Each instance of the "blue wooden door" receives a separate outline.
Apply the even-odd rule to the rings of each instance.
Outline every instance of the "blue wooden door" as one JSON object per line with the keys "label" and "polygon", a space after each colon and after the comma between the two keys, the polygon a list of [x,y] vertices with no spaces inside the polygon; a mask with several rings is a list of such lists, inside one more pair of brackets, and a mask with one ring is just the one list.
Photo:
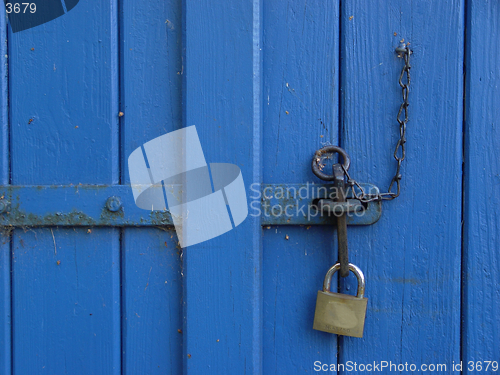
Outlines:
{"label": "blue wooden door", "polygon": [[[81,0],[70,13],[39,26],[15,34],[0,17],[0,114],[1,189],[4,202],[11,203],[0,216],[2,227],[0,254],[0,374],[203,374],[402,373],[496,373],[500,359],[500,286],[500,218],[496,206],[499,201],[498,122],[500,7],[496,1],[458,0],[415,2],[409,0],[312,2],[305,0],[276,1],[110,0]],[[385,190],[396,168],[392,153],[399,134],[396,116],[402,97],[397,81],[402,64],[393,51],[403,38],[413,48],[410,110],[401,197],[383,204],[382,216],[375,225],[348,227],[350,260],[364,271],[367,281],[368,309],[363,339],[338,336],[312,330],[316,295],[328,268],[338,259],[334,224],[268,220],[255,212],[262,205],[260,191],[264,186],[320,183],[309,168],[314,151],[326,144],[342,145],[352,157],[351,175],[359,181],[372,183]],[[241,169],[251,209],[245,221],[225,235],[182,249],[168,213],[139,210],[134,204],[126,158],[150,139],[195,124],[207,161],[237,164]],[[123,206],[116,212],[105,208],[108,197],[119,197]],[[340,288],[353,295],[356,280],[351,277]]]}

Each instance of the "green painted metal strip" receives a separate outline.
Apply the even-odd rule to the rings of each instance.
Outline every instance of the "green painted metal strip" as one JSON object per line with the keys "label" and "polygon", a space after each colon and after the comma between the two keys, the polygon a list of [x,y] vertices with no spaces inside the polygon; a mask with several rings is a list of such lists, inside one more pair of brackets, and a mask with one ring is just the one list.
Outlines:
{"label": "green painted metal strip", "polygon": [[[138,208],[135,204],[130,187],[126,185],[56,185],[54,186],[0,186],[0,197],[3,197],[3,203],[9,202],[7,209],[0,216],[0,225],[16,227],[25,226],[156,226],[173,225],[169,211],[149,211]],[[252,186],[248,195],[249,216],[260,216],[262,225],[326,225],[335,223],[335,217],[324,216],[311,205],[315,199],[333,197],[332,184],[268,184]],[[381,206],[378,201],[367,205],[363,211],[348,214],[348,225],[368,225],[377,221],[381,214]],[[105,204],[110,197],[118,197],[123,205],[116,213],[108,210]],[[365,189],[372,192],[378,192],[377,188],[372,185],[365,184]]]}
{"label": "green painted metal strip", "polygon": [[[335,198],[336,194],[334,189],[333,184],[317,184],[308,183],[304,184],[264,184],[260,194],[254,191],[250,196],[250,202],[249,215],[261,214],[263,225],[330,225],[335,223],[335,216],[331,216],[324,214],[317,210],[313,204],[318,200],[324,198]],[[352,212],[347,214],[347,225],[369,225],[377,222],[381,215],[381,202],[372,202],[364,206],[364,209],[358,212]],[[376,195],[380,192],[376,186],[369,184],[361,184],[365,192]],[[256,204],[256,196],[260,196],[261,204]],[[348,191],[347,197],[352,198],[352,192]]]}

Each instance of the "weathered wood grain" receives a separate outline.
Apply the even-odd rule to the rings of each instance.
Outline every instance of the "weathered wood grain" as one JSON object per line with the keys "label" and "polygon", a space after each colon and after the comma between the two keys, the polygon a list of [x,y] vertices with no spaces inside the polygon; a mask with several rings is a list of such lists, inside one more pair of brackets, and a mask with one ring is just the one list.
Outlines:
{"label": "weathered wood grain", "polygon": [[[43,25],[15,34],[9,33],[9,101],[10,105],[12,184],[111,184],[119,182],[118,81],[118,44],[117,0],[98,3],[82,1],[69,13]],[[95,229],[67,229],[45,228],[33,230],[16,229],[13,234],[12,287],[13,325],[13,369],[15,373],[31,374],[98,373],[121,374],[120,291],[120,230],[115,228]]]}
{"label": "weathered wood grain", "polygon": [[[263,173],[265,183],[324,183],[312,174],[310,165],[315,151],[326,144],[338,144],[339,87],[339,2],[315,2],[303,1],[264,2],[263,24],[264,48],[263,118],[264,122],[263,143]],[[322,289],[323,279],[329,267],[335,263],[337,251],[333,225],[322,228],[302,226],[264,227],[263,239],[264,325],[264,374],[302,373],[313,372],[313,361],[337,364],[337,339],[334,335],[312,330],[317,291]]]}
{"label": "weathered wood grain", "polygon": [[[0,56],[8,56],[0,66],[0,178],[2,184],[129,184],[127,158],[133,150],[153,138],[185,126],[196,125],[207,161],[232,163],[240,166],[249,196],[252,183],[291,183],[320,182],[309,170],[313,152],[325,144],[341,144],[351,156],[351,175],[359,181],[374,183],[385,191],[396,168],[392,155],[399,132],[396,115],[402,97],[397,81],[402,64],[393,51],[403,37],[413,48],[410,110],[401,197],[383,205],[382,219],[373,226],[348,228],[350,259],[365,272],[369,300],[364,339],[341,337],[312,330],[316,293],[321,288],[325,271],[336,261],[335,227],[276,226],[261,228],[259,217],[250,216],[239,227],[211,241],[180,250],[174,230],[152,228],[18,229],[0,239],[0,373],[105,374],[252,374],[313,373],[315,360],[330,364],[387,360],[393,363],[435,364],[463,361],[466,374],[469,361],[498,360],[500,324],[498,316],[500,220],[494,205],[499,199],[497,150],[500,146],[497,119],[500,49],[497,42],[499,5],[495,2],[468,0],[417,2],[411,0],[322,2],[298,1],[150,1],[114,0],[101,3],[81,1],[68,15],[21,33],[6,35],[5,19],[0,20],[0,39],[9,43],[0,45]],[[352,295],[357,283],[351,275],[342,288]]]}
{"label": "weathered wood grain", "polygon": [[[261,92],[261,5],[259,0],[243,2],[236,0],[221,2],[186,0],[183,6],[185,20],[184,24],[183,47],[185,51],[183,59],[183,122],[185,126],[196,125],[207,162],[223,162],[239,165],[247,190],[252,183],[261,183],[261,133],[262,129],[261,108],[262,101]],[[248,216],[238,227],[223,235],[206,242],[184,249],[184,317],[185,321],[184,340],[184,374],[258,373],[262,372],[262,307],[261,264],[262,260],[260,218]]]}
{"label": "weathered wood grain", "polygon": [[39,228],[26,231],[16,230],[13,235],[12,281],[13,339],[13,367],[15,373],[28,374],[71,374],[96,373],[120,374],[120,285],[119,230],[115,228],[93,228],[91,234],[84,229]]}
{"label": "weathered wood grain", "polygon": [[[398,79],[403,64],[394,51],[402,39],[409,43],[413,51],[410,96],[410,119],[407,130],[406,159],[403,163],[401,196],[393,201],[384,203],[382,217],[376,224],[367,228],[349,228],[350,259],[364,271],[367,280],[366,295],[369,299],[364,339],[344,338],[340,345],[340,362],[355,361],[359,363],[386,360],[397,364],[406,362],[415,364],[446,363],[449,371],[453,361],[459,362],[460,353],[462,145],[464,17],[464,0],[432,2],[396,1],[343,2],[341,23],[342,27],[341,75],[342,88],[341,109],[343,145],[351,156],[351,175],[360,181],[373,183],[386,190],[397,166],[392,156],[399,133],[396,115],[402,100]],[[346,286],[352,291],[356,286],[353,281]]]}
{"label": "weathered wood grain", "polygon": [[136,228],[124,230],[122,241],[122,285],[123,307],[122,311],[123,359],[123,374],[166,374],[177,375],[182,373],[182,280],[180,262],[180,250],[177,246],[177,238],[172,227],[166,231],[154,228]]}
{"label": "weathered wood grain", "polygon": [[[182,32],[181,1],[154,0],[146,3],[124,0],[120,4],[120,110],[125,114],[121,118],[121,153],[122,183],[129,184],[128,158],[132,151],[154,138],[182,127],[182,86],[181,38]],[[180,250],[177,246],[177,237],[172,227],[166,231],[151,228],[145,229],[124,228],[122,239],[122,294],[123,298],[122,321],[122,361],[124,374],[168,374],[177,375],[182,373],[182,290]]]}
{"label": "weathered wood grain", "polygon": [[[0,233],[0,349],[0,373],[10,374],[11,370],[11,278],[10,274],[11,266],[11,237],[9,232]],[[0,180],[2,185],[10,184],[9,129],[8,100],[8,78],[7,31],[6,17],[0,17],[0,40],[4,42],[0,44],[0,56],[2,59],[0,66],[0,156]]]}
{"label": "weathered wood grain", "polygon": [[[500,200],[500,161],[498,155],[500,139],[498,96],[500,92],[500,70],[498,62],[500,58],[500,47],[497,40],[500,35],[500,7],[497,1],[468,1],[467,16],[466,83],[465,166],[463,277],[463,296],[462,357],[464,364],[464,373],[469,374],[479,373],[478,361],[485,373],[487,364],[483,361],[496,361],[500,364],[500,317],[498,313],[500,307],[500,215],[496,205]],[[491,365],[487,371],[493,372]]]}

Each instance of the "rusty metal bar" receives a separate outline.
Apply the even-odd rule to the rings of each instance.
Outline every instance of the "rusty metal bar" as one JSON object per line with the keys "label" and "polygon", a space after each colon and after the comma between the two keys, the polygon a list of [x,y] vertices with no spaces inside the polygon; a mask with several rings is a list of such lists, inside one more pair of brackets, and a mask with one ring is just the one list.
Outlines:
{"label": "rusty metal bar", "polygon": [[[164,226],[173,225],[169,211],[149,211],[138,208],[135,204],[130,186],[126,185],[109,186],[105,185],[58,185],[54,186],[0,186],[0,226],[20,227],[45,226]],[[248,207],[248,215],[260,216],[262,225],[330,225],[335,223],[335,212],[333,215],[318,209],[317,204],[321,198],[328,198],[332,191],[332,184],[253,184],[247,189]],[[381,202],[371,202],[356,209],[346,214],[347,225],[368,225],[377,221],[381,214]],[[374,185],[362,184],[367,191],[379,191]],[[353,197],[348,191],[347,198]]]}

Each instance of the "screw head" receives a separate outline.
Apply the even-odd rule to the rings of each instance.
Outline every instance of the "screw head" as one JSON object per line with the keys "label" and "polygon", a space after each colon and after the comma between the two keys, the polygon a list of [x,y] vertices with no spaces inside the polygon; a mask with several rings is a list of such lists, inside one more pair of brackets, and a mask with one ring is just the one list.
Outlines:
{"label": "screw head", "polygon": [[113,197],[109,197],[106,202],[106,208],[111,212],[117,212],[122,206],[122,202],[120,198],[115,196],[111,196]]}
{"label": "screw head", "polygon": [[10,202],[4,199],[0,199],[0,214],[7,212],[10,206]]}

